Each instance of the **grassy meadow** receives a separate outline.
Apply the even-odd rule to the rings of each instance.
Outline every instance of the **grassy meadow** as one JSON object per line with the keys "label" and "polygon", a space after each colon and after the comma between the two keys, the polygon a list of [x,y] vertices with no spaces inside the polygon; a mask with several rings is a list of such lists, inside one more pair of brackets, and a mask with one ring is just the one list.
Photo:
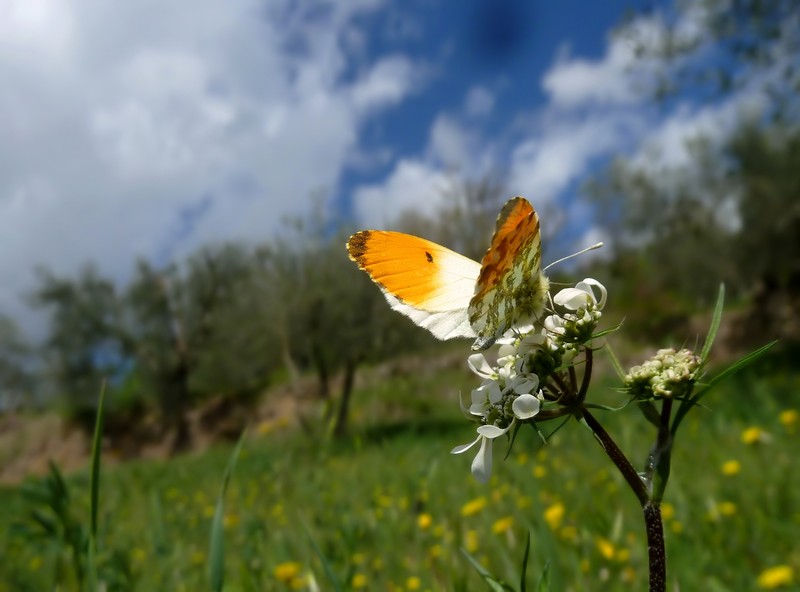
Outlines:
{"label": "grassy meadow", "polygon": [[[639,505],[589,431],[572,420],[543,446],[533,430],[523,430],[506,459],[506,441],[496,442],[494,475],[488,486],[475,482],[468,470],[473,455],[451,456],[451,447],[474,439],[474,427],[461,417],[456,394],[476,384],[466,371],[445,367],[431,376],[421,372],[386,373],[354,393],[352,435],[344,442],[324,443],[281,421],[251,426],[225,497],[225,590],[336,590],[328,569],[344,590],[483,590],[488,588],[462,553],[463,548],[491,572],[518,587],[527,534],[532,542],[527,578],[530,591],[549,564],[550,590],[641,590],[647,587],[647,550]],[[736,591],[770,586],[764,570],[786,565],[800,576],[800,472],[798,468],[800,373],[760,368],[732,378],[704,400],[707,407],[693,411],[678,434],[664,508],[670,589]],[[165,461],[138,461],[103,467],[99,507],[98,565],[108,590],[209,590],[209,532],[231,446],[220,445],[210,450]],[[68,534],[55,527],[49,535],[37,536],[51,512],[30,493],[30,483],[0,490],[0,591],[77,590]],[[620,446],[640,468],[653,437],[636,408],[597,414]],[[66,476],[69,515],[86,529],[89,521],[89,470]],[[599,382],[589,399],[620,403],[620,397]]]}

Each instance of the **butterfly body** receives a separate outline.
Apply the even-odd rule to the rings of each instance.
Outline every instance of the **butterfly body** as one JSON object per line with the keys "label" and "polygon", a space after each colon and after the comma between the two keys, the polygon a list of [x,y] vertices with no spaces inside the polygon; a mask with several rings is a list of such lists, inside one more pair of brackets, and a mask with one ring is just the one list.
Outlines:
{"label": "butterfly body", "polygon": [[539,318],[544,306],[548,283],[541,271],[541,245],[538,215],[527,200],[515,196],[502,208],[488,251],[479,263],[431,241],[399,232],[367,230],[354,234],[347,243],[348,255],[380,287],[391,307],[405,315],[440,339],[463,337],[476,338],[472,349],[485,350],[500,336],[512,327]]}

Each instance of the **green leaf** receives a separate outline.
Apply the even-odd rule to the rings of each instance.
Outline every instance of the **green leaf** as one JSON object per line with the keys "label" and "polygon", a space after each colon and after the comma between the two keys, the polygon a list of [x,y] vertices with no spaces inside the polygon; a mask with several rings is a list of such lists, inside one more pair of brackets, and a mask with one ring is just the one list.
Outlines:
{"label": "green leaf", "polygon": [[538,584],[537,588],[537,592],[549,592],[551,579],[550,562],[548,561],[545,565],[543,572]]}
{"label": "green leaf", "polygon": [[462,548],[461,551],[466,558],[477,572],[481,575],[488,585],[490,589],[496,592],[513,592],[513,588],[507,584],[498,579],[487,570],[473,557],[466,550]]}
{"label": "green leaf", "polygon": [[97,569],[96,562],[99,501],[100,473],[102,445],[104,404],[106,384],[103,380],[100,391],[98,402],[92,446],[90,481],[90,525],[88,547],[87,565],[88,589],[92,592],[97,589]]}
{"label": "green leaf", "polygon": [[330,562],[319,547],[305,521],[301,519],[301,522],[315,553],[322,564],[324,572],[330,581],[333,588],[336,592],[343,592],[344,589]]}
{"label": "green leaf", "polygon": [[91,539],[95,539],[97,534],[99,496],[100,466],[102,447],[103,421],[104,403],[106,388],[106,383],[103,381],[100,392],[97,409],[95,426],[92,445],[92,452],[90,482],[91,496],[91,510],[90,533]]}
{"label": "green leaf", "polygon": [[661,418],[660,414],[651,401],[642,401],[639,406],[643,414],[648,421],[656,427],[660,427],[661,423]]}
{"label": "green leaf", "polygon": [[614,368],[620,379],[620,380],[624,380],[625,374],[626,374],[619,360],[611,347],[607,342],[604,348],[608,355]]}
{"label": "green leaf", "polygon": [[724,284],[720,284],[720,287],[717,300],[713,314],[711,323],[705,342],[701,351],[700,356],[703,364],[705,364],[708,358],[711,349],[719,328],[722,316],[724,305],[725,289]]}
{"label": "green leaf", "polygon": [[677,412],[672,425],[671,431],[674,436],[678,427],[685,416],[691,408],[698,404],[699,400],[708,394],[712,388],[727,378],[738,372],[755,361],[766,353],[770,349],[777,344],[777,339],[748,354],[736,361],[730,366],[712,378],[707,384],[688,400],[683,401]]}
{"label": "green leaf", "polygon": [[524,552],[521,573],[520,582],[520,586],[519,588],[520,592],[526,592],[526,579],[528,562],[530,550],[530,542],[531,540],[530,529],[527,534],[526,540],[526,544]]}
{"label": "green leaf", "polygon": [[221,592],[224,584],[224,497],[232,474],[239,456],[247,432],[246,428],[242,433],[230,457],[223,476],[223,481],[213,517],[209,545],[209,575],[211,590],[215,592]]}

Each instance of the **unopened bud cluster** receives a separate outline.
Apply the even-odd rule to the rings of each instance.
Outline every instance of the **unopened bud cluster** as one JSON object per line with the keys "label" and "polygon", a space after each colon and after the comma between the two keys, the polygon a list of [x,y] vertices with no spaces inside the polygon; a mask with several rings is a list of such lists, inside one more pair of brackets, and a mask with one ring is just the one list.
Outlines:
{"label": "unopened bud cluster", "polygon": [[689,391],[694,383],[700,364],[700,358],[690,350],[685,348],[679,351],[670,348],[660,350],[651,358],[643,364],[632,367],[625,377],[624,382],[626,390],[637,399],[668,398],[679,396]]}

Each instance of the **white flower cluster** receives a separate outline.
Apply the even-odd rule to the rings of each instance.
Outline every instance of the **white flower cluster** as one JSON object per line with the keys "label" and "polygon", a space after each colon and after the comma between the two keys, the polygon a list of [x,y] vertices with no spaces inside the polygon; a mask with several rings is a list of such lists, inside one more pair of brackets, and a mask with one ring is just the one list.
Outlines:
{"label": "white flower cluster", "polygon": [[668,398],[683,395],[693,384],[700,365],[700,358],[690,350],[685,348],[679,351],[670,348],[660,350],[651,358],[643,364],[632,367],[624,379],[626,390],[633,396],[639,399],[662,398]]}
{"label": "white flower cluster", "polygon": [[[471,468],[473,474],[480,482],[487,482],[492,472],[492,441],[507,433],[516,423],[532,420],[547,403],[539,381],[544,380],[553,372],[574,359],[581,345],[589,341],[600,317],[607,295],[606,289],[594,279],[587,278],[572,288],[561,290],[553,299],[554,305],[570,311],[562,314],[553,313],[541,323],[525,327],[517,327],[496,343],[500,344],[496,365],[491,365],[482,354],[472,354],[468,360],[469,368],[482,379],[480,386],[471,392],[471,404],[463,411],[479,421],[478,436],[473,442],[455,447],[451,452],[456,455],[462,453],[481,443]],[[599,293],[599,299],[595,293],[595,288]]]}

